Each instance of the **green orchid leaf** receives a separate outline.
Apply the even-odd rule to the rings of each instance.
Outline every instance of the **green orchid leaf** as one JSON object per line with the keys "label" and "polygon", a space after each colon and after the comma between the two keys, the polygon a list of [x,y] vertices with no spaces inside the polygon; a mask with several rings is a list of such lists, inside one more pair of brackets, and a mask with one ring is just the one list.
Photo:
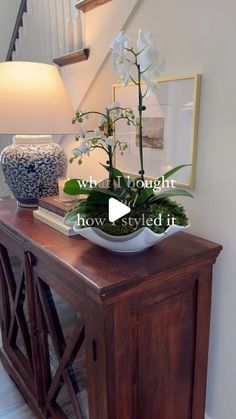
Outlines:
{"label": "green orchid leaf", "polygon": [[161,181],[163,179],[165,180],[172,176],[172,175],[181,169],[185,167],[193,166],[190,164],[182,164],[184,165],[180,165],[175,167],[171,169],[163,175],[158,178],[157,181]]}
{"label": "green orchid leaf", "polygon": [[187,191],[180,189],[170,189],[172,190],[167,190],[160,193],[154,196],[146,202],[149,206],[150,205],[159,201],[159,200],[171,197],[182,196],[190,197],[193,198],[193,195],[192,195]]}
{"label": "green orchid leaf", "polygon": [[[152,181],[153,183],[153,188],[151,187],[148,188],[150,192],[150,196],[152,196],[154,193],[154,189],[156,184],[159,182],[161,187],[161,182],[164,181],[169,178],[174,174],[181,169],[185,167],[192,166],[191,164],[183,164],[185,165],[180,165],[173,168],[158,178]],[[134,180],[136,182],[142,178],[139,177]]]}
{"label": "green orchid leaf", "polygon": [[[113,178],[120,187],[117,192],[119,191],[119,197],[122,198],[127,194],[133,199],[135,198],[135,193],[129,186],[126,179],[124,174],[119,170],[118,169],[113,167],[111,170],[111,173]],[[110,171],[109,166],[104,166],[106,165],[101,164],[109,173]]]}
{"label": "green orchid leaf", "polygon": [[[70,195],[90,194],[93,190],[94,188],[80,186],[86,184],[84,180],[80,179],[69,179],[65,184],[64,188],[64,192]],[[86,183],[89,184],[89,182]]]}
{"label": "green orchid leaf", "polygon": [[105,168],[104,169],[108,171],[109,173],[109,165],[107,165],[100,163],[101,166]]}
{"label": "green orchid leaf", "polygon": [[[105,188],[91,187],[84,187],[80,185],[86,184],[86,181],[79,179],[70,179],[65,183],[64,192],[70,195],[89,195],[95,192],[96,192],[118,199],[119,195],[114,191],[111,191]],[[89,181],[87,181],[88,186],[89,185]]]}
{"label": "green orchid leaf", "polygon": [[153,192],[152,188],[146,188],[141,191],[141,192],[138,196],[136,200],[136,206],[140,206],[144,204],[146,202],[153,196]]}
{"label": "green orchid leaf", "polygon": [[78,210],[77,208],[75,209],[74,209],[67,213],[64,218],[64,223],[68,225],[70,224],[74,224],[77,220]]}
{"label": "green orchid leaf", "polygon": [[69,212],[68,212],[64,218],[64,223],[67,224],[67,225],[76,223],[78,218],[78,214],[79,214],[84,217],[88,217],[89,214],[91,210],[91,207],[89,207],[86,201],[81,201],[78,206]]}
{"label": "green orchid leaf", "polygon": [[115,198],[116,199],[120,199],[120,197],[119,190],[115,191],[110,191],[109,189],[103,188],[95,188],[90,192],[93,194],[95,192],[101,193],[106,196]]}
{"label": "green orchid leaf", "polygon": [[112,175],[115,179],[117,183],[121,188],[124,192],[124,190],[128,190],[129,187],[124,175],[121,171],[115,168],[112,168]]}
{"label": "green orchid leaf", "polygon": [[[111,173],[113,178],[116,182],[122,189],[122,190],[126,190],[128,189],[128,185],[125,178],[124,174],[119,170],[113,167],[111,170]],[[102,167],[103,166],[110,174],[110,170],[109,166],[103,165],[105,164],[100,163]]]}
{"label": "green orchid leaf", "polygon": [[96,204],[107,205],[110,198],[110,195],[98,192],[99,191],[93,191],[89,196],[87,199],[87,203],[91,205]]}

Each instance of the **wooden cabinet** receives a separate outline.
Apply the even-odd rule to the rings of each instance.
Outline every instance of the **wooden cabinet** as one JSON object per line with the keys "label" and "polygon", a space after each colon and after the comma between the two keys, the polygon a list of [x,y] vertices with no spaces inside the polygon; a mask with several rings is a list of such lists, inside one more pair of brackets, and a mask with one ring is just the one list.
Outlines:
{"label": "wooden cabinet", "polygon": [[221,249],[219,245],[181,232],[141,254],[131,255],[122,255],[110,253],[79,237],[68,238],[33,218],[31,210],[18,209],[13,201],[2,201],[0,205],[0,268],[1,290],[1,325],[3,344],[1,359],[22,393],[39,418],[100,419],[204,419],[205,394],[210,316],[212,266]]}

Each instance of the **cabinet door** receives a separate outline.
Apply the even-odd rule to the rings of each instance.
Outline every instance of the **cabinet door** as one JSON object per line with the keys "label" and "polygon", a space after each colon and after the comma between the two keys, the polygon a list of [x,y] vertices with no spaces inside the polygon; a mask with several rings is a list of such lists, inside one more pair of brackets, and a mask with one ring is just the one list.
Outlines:
{"label": "cabinet door", "polygon": [[35,371],[33,367],[33,320],[29,309],[28,288],[28,279],[25,268],[25,256],[21,248],[15,247],[14,245],[7,249],[0,243],[0,271],[1,305],[1,326],[2,342],[3,348],[13,366],[17,371],[22,380],[26,383],[30,382],[31,386],[30,391],[37,398],[37,387],[35,375]]}
{"label": "cabinet door", "polygon": [[194,369],[194,355],[195,343],[196,301],[194,289],[185,292],[144,309],[138,312],[138,419],[190,419],[191,415],[192,394]]}
{"label": "cabinet door", "polygon": [[38,326],[40,331],[41,359],[41,374],[42,386],[45,394],[43,407],[45,416],[61,419],[89,419],[87,385],[87,368],[86,349],[85,345],[86,335],[85,321],[81,313],[70,304],[63,296],[58,293],[43,280],[34,275],[39,306]]}

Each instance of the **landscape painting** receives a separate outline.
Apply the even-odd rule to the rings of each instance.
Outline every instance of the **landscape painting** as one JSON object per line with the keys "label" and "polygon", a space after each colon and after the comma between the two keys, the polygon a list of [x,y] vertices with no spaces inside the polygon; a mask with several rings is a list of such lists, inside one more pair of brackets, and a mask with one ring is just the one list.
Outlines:
{"label": "landscape painting", "polygon": [[[144,117],[143,120],[143,147],[162,150],[164,149],[164,118],[162,117]],[[139,120],[137,120],[136,140],[136,144],[137,148],[139,146],[138,133]]]}

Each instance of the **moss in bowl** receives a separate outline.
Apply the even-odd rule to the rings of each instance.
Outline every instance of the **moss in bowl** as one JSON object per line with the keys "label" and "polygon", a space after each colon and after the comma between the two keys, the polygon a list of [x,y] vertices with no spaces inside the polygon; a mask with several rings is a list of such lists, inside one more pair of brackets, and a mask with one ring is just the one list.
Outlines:
{"label": "moss in bowl", "polygon": [[107,234],[115,236],[122,236],[127,235],[136,231],[143,227],[147,227],[154,232],[158,234],[162,233],[171,225],[176,224],[174,225],[187,226],[188,224],[188,220],[183,206],[167,198],[149,206],[143,205],[144,206],[132,208],[130,213],[126,216],[121,218],[113,223],[109,222],[108,215],[108,209],[107,205],[101,205],[95,204],[90,206],[90,209],[86,216],[83,216],[82,223],[80,223],[81,228],[89,227],[96,227]]}

